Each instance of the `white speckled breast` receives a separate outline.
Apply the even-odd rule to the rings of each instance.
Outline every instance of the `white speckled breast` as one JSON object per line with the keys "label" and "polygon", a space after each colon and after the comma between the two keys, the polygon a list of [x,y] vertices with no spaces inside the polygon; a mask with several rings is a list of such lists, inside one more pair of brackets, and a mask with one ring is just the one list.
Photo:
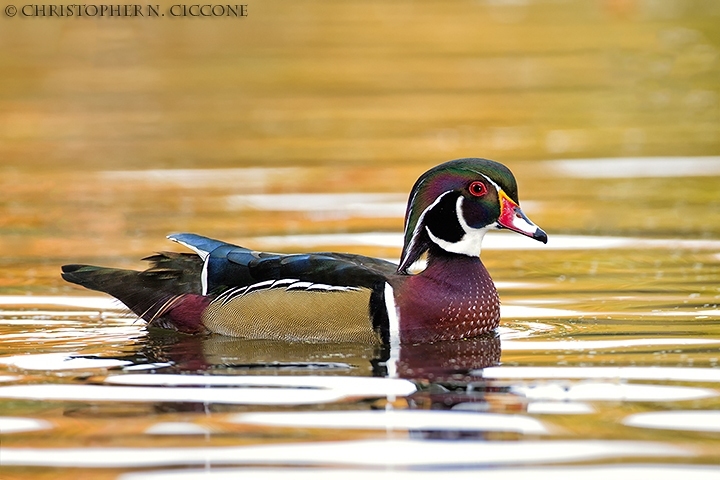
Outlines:
{"label": "white speckled breast", "polygon": [[400,309],[401,341],[408,343],[416,343],[458,339],[474,337],[493,330],[499,325],[500,313],[500,303],[496,289],[486,269],[477,257],[464,256],[451,262],[441,261],[429,265],[425,271],[406,280],[398,290],[397,301]]}

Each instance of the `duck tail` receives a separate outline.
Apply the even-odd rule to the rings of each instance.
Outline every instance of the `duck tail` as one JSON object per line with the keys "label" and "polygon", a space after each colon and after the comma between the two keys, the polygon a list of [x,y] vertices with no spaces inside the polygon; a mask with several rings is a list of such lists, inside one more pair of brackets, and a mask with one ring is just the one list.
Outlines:
{"label": "duck tail", "polygon": [[89,289],[106,293],[118,299],[136,315],[146,321],[148,325],[171,329],[187,333],[197,333],[205,330],[202,324],[202,314],[210,300],[197,291],[194,284],[177,282],[179,276],[183,276],[184,272],[157,266],[169,263],[168,257],[158,254],[161,258],[151,257],[147,258],[154,263],[148,270],[139,271],[75,264],[62,266],[62,279]]}

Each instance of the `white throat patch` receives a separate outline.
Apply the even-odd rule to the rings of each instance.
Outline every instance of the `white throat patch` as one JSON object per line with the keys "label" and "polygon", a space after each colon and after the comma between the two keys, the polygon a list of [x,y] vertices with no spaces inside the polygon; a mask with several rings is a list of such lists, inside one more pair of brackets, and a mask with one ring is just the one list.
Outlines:
{"label": "white throat patch", "polygon": [[460,225],[465,233],[461,239],[457,242],[450,242],[442,239],[434,235],[426,225],[426,230],[431,240],[442,249],[448,252],[473,256],[479,256],[481,251],[481,245],[484,237],[488,230],[492,230],[498,228],[495,223],[491,224],[479,229],[475,229],[469,226],[464,218],[462,208],[464,197],[459,195],[456,205],[456,214]]}

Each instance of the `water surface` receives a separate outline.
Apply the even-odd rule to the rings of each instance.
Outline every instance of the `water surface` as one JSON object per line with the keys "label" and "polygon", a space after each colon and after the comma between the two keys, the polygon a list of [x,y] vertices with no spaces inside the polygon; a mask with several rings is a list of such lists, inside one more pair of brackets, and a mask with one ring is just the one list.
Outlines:
{"label": "water surface", "polygon": [[[0,460],[3,478],[238,478],[438,477],[537,478],[678,478],[717,478],[720,473],[720,168],[718,10],[711,2],[492,2],[431,2],[307,2],[251,4],[245,23],[124,19],[117,22],[3,19],[0,93]],[[215,336],[199,338],[148,330],[114,300],[61,282],[58,267],[69,262],[143,268],[141,258],[155,251],[182,249],[163,238],[171,232],[191,231],[260,249],[287,252],[330,249],[398,259],[406,197],[417,176],[435,163],[468,155],[494,157],[516,173],[524,212],[550,234],[547,246],[510,233],[487,234],[482,256],[502,295],[502,325],[494,334],[472,340],[402,347],[397,364],[388,369],[388,351],[374,346],[251,341]]]}
{"label": "water surface", "polygon": [[[657,465],[715,465],[719,448],[720,312],[719,308],[720,246],[702,208],[677,206],[687,224],[706,229],[702,234],[668,234],[663,226],[674,209],[657,209],[657,230],[628,231],[625,227],[656,192],[642,184],[671,186],[678,179],[662,177],[637,180],[632,210],[614,197],[600,209],[586,197],[597,181],[551,162],[514,165],[521,184],[566,185],[562,196],[554,189],[526,197],[525,211],[551,232],[547,246],[507,233],[488,234],[482,254],[502,297],[502,325],[496,334],[472,340],[402,347],[398,364],[388,370],[388,352],[379,347],[351,344],[288,344],[214,336],[197,338],[150,330],[113,300],[60,283],[57,266],[69,260],[132,267],[142,266],[132,259],[159,249],[179,249],[162,238],[177,223],[181,230],[242,232],[225,238],[255,247],[283,251],[334,249],[397,258],[401,247],[402,191],[387,192],[368,181],[354,193],[293,193],[257,193],[285,180],[272,169],[236,169],[213,180],[210,172],[101,171],[47,174],[47,179],[63,190],[62,175],[72,175],[92,199],[94,188],[113,200],[92,209],[94,229],[112,224],[119,242],[107,246],[101,234],[53,236],[43,231],[15,233],[26,241],[4,273],[6,280],[0,300],[0,390],[3,466],[21,477],[60,467],[112,476],[119,472],[136,472],[123,478],[145,478],[146,469],[201,468],[224,476],[238,473],[216,467],[265,467],[252,474],[271,476],[319,466],[319,475],[384,467],[405,472],[503,467],[492,474],[510,478],[519,465],[560,477],[573,475],[574,464],[620,464],[639,475],[654,473]],[[556,219],[563,214],[570,225],[584,212],[602,212],[604,235],[575,233]],[[336,170],[294,167],[295,186],[324,184],[315,180]],[[703,192],[703,184],[717,178],[687,177],[688,192]],[[74,209],[77,199],[61,194],[59,219]],[[603,187],[620,193],[627,178],[603,179]],[[23,172],[17,185],[30,186],[44,175]],[[178,183],[195,174],[208,177],[207,185]],[[246,191],[222,179],[249,177]],[[42,200],[16,186],[19,196]],[[54,251],[43,251],[43,242],[54,243]],[[161,211],[176,209],[178,214],[166,218]],[[119,225],[111,220],[120,215],[127,218]],[[383,169],[370,168],[380,178]],[[262,177],[262,189],[252,182]]]}

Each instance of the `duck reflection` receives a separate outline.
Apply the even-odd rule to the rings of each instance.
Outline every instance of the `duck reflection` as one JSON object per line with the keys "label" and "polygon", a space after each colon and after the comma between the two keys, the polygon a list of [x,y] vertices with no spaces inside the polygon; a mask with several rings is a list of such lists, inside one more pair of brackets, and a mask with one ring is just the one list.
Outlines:
{"label": "duck reflection", "polygon": [[[489,389],[485,381],[473,371],[498,364],[501,356],[500,340],[495,334],[464,340],[401,346],[396,353],[385,346],[351,343],[297,343],[249,340],[217,335],[198,337],[151,330],[136,344],[134,352],[116,359],[128,360],[130,365],[120,367],[125,373],[196,374],[227,376],[286,376],[395,377],[412,381],[417,389],[414,393],[400,396],[365,396],[356,403],[319,403],[316,407],[324,410],[345,409],[351,404],[354,408],[378,410],[394,409],[405,410],[462,410],[483,411],[489,409]],[[71,409],[65,414],[76,417],[99,417],[124,415],[144,415],[147,409],[156,413],[262,411],[269,407],[265,405],[228,404],[186,401],[150,402],[142,407],[132,405],[130,409],[118,408],[111,403]],[[104,385],[105,376],[85,379],[90,383]],[[414,430],[414,435],[437,435],[435,431]],[[292,402],[286,407],[295,410]],[[274,401],[272,409],[280,408]]]}
{"label": "duck reflection", "polygon": [[501,352],[500,339],[495,334],[462,340],[400,346],[397,354],[385,346],[351,343],[324,343],[284,342],[260,340],[248,340],[218,335],[200,337],[169,334],[165,331],[150,331],[138,356],[133,359],[133,363],[170,363],[170,370],[185,372],[211,371],[238,374],[290,374],[377,376],[388,376],[388,362],[396,361],[395,371],[398,377],[413,380],[442,381],[462,378],[471,371],[499,364]]}

